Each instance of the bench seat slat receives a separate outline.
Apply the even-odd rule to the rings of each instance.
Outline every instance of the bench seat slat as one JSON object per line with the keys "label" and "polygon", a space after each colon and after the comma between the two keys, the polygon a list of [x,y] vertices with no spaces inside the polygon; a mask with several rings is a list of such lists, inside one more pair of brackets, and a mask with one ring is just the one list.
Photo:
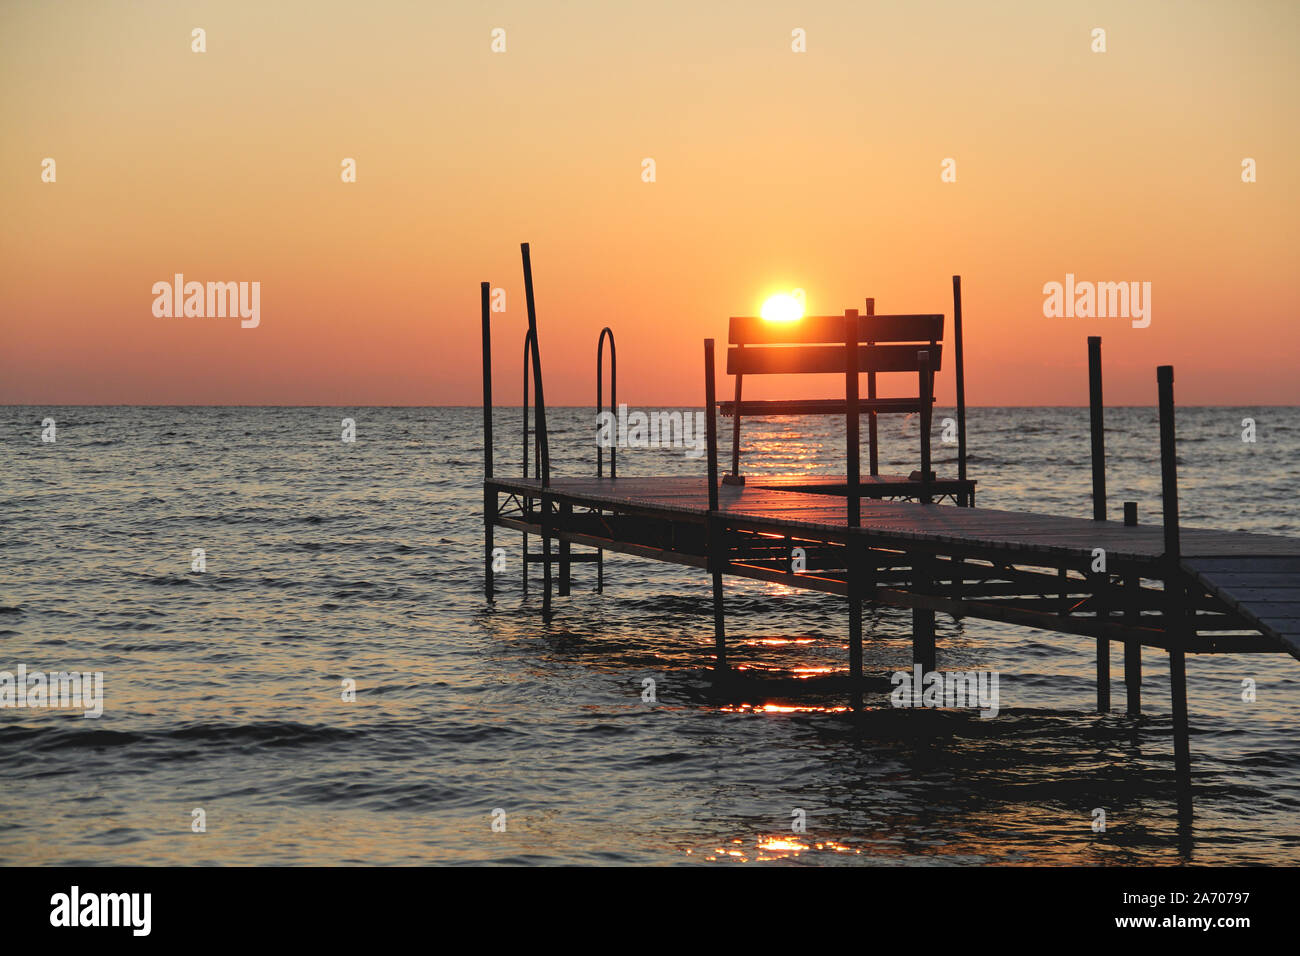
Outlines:
{"label": "bench seat slat", "polygon": [[[845,338],[845,317],[841,315],[826,316],[806,316],[791,322],[775,322],[752,316],[731,317],[729,325],[729,344],[755,345],[842,343]],[[858,340],[863,343],[936,342],[943,340],[943,314],[898,314],[894,315],[863,315],[859,317]]]}
{"label": "bench seat slat", "polygon": [[[727,374],[768,374],[845,373],[845,346],[841,345],[797,345],[785,347],[759,348],[734,347],[728,350]],[[917,345],[875,345],[859,347],[859,372],[915,372],[919,369],[918,352],[928,352],[931,370],[940,371],[943,346],[937,344]]]}
{"label": "bench seat slat", "polygon": [[[848,410],[844,399],[795,399],[791,400],[749,400],[740,402],[741,416],[806,415],[825,414],[844,415]],[[862,414],[872,412],[919,412],[923,406],[920,398],[886,398],[868,399],[859,399],[859,409]],[[736,403],[731,401],[717,403],[721,414],[727,417],[733,417]]]}

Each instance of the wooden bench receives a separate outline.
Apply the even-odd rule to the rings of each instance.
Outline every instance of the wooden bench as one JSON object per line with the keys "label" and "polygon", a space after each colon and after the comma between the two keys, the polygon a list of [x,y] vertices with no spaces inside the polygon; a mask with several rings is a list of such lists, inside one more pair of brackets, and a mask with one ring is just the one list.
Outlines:
{"label": "wooden bench", "polygon": [[[868,298],[864,314],[849,309],[842,315],[809,316],[781,323],[747,315],[730,318],[727,373],[735,376],[734,401],[718,403],[723,415],[734,418],[731,471],[722,481],[729,484],[745,483],[740,471],[742,417],[782,415],[845,415],[848,434],[848,481],[844,493],[852,496],[913,497],[929,503],[935,494],[950,495],[959,503],[972,504],[975,482],[963,479],[938,481],[932,470],[930,441],[934,374],[942,368],[944,315],[940,314],[874,315],[874,301]],[[919,467],[905,483],[862,481],[859,471],[858,424],[861,414],[868,414],[869,478],[879,477],[878,414],[890,413],[921,415]],[[821,374],[845,375],[845,398],[824,399],[743,400],[743,377],[758,374]],[[879,373],[915,373],[916,392],[885,398],[878,394]],[[859,395],[859,375],[867,374],[867,396]]]}

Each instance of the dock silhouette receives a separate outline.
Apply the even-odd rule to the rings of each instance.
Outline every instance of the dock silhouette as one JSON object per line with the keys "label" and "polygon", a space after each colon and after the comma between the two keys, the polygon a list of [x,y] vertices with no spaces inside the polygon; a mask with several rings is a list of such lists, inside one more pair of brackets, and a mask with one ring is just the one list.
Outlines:
{"label": "dock silhouette", "polygon": [[[936,612],[1093,638],[1095,642],[1097,711],[1111,711],[1110,643],[1123,645],[1126,711],[1139,714],[1143,647],[1169,654],[1175,766],[1183,786],[1191,779],[1185,655],[1279,653],[1300,659],[1300,538],[1179,527],[1173,367],[1156,368],[1163,506],[1158,523],[1138,523],[1135,503],[1124,502],[1122,521],[1107,520],[1100,338],[1088,339],[1093,505],[1092,519],[975,507],[975,482],[967,477],[960,278],[953,277],[959,442],[958,475],[943,478],[931,471],[929,441],[934,375],[941,368],[943,315],[879,316],[872,307],[765,328],[753,317],[732,318],[727,371],[737,375],[734,399],[720,410],[715,388],[714,339],[704,342],[704,397],[708,457],[700,476],[617,476],[614,448],[606,475],[601,452],[589,477],[552,477],[529,246],[522,246],[529,324],[525,342],[523,474],[507,478],[494,474],[488,282],[482,284],[485,594],[494,599],[492,556],[497,528],[524,534],[524,588],[530,564],[543,566],[543,614],[550,619],[556,598],[570,595],[573,563],[595,563],[601,589],[605,550],[697,568],[713,578],[714,676],[728,681],[725,577],[766,581],[847,598],[848,684],[854,710],[864,706],[862,608],[867,602],[912,610],[912,664],[934,672]],[[741,476],[739,420],[757,414],[842,414],[847,422],[844,476]],[[843,375],[844,399],[744,402],[739,376],[766,372]],[[921,414],[920,467],[909,475],[878,474],[876,416],[894,412]],[[876,372],[915,373],[916,395],[879,397]],[[721,411],[733,416],[732,471],[719,477],[717,422]],[[598,346],[598,381],[603,381],[603,346],[609,338],[612,408],[617,376],[613,331],[604,329]],[[859,474],[859,419],[868,416],[869,473]],[[531,376],[534,397],[530,438],[527,388]],[[541,553],[528,551],[528,536],[541,538]],[[870,376],[865,399],[857,388],[862,375]]]}

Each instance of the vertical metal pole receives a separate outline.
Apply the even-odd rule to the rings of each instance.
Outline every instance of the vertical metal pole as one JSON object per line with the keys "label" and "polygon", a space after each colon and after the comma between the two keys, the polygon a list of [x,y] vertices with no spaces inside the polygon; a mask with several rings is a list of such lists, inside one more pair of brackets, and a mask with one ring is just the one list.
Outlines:
{"label": "vertical metal pole", "polygon": [[[538,443],[538,472],[543,488],[548,488],[550,480],[549,439],[546,423],[543,379],[540,357],[529,243],[521,243],[521,252],[525,286],[535,390],[534,404],[535,414],[535,437]],[[545,495],[541,497],[541,520],[543,543],[544,584],[543,615],[546,620],[550,620],[552,607],[552,574],[551,543],[549,534],[551,502]]]}
{"label": "vertical metal pole", "polygon": [[859,341],[859,319],[857,310],[846,310],[844,323],[845,345],[846,430],[847,488],[847,523],[850,528],[860,526],[861,491],[860,470]]}
{"label": "vertical metal pole", "polygon": [[[1101,337],[1090,335],[1087,339],[1088,358],[1093,515],[1095,521],[1105,521],[1107,517],[1105,471],[1104,414],[1101,356]],[[1104,638],[1096,638],[1096,664],[1098,713],[1108,713],[1110,708],[1109,642]]]}
{"label": "vertical metal pole", "polygon": [[486,600],[494,601],[494,572],[493,568],[494,526],[497,498],[495,491],[486,484],[493,476],[493,431],[491,363],[490,300],[490,283],[481,282],[482,381],[483,389],[484,476],[485,481],[483,494],[485,551],[484,560],[484,585]]}
{"label": "vertical metal pole", "polygon": [[[740,446],[741,410],[743,373],[737,371],[735,378],[732,423],[732,460],[731,475],[737,479],[740,475],[739,468]],[[737,343],[737,354],[744,350],[744,342]],[[741,368],[738,362],[736,368]]]}
{"label": "vertical metal pole", "polygon": [[540,360],[535,303],[529,243],[521,243],[521,250],[524,275],[533,370],[535,381],[535,406],[536,436],[540,446],[539,474],[543,487],[549,487],[550,480],[549,439],[547,430],[542,370]]}
{"label": "vertical metal pole", "polygon": [[[611,328],[605,327],[601,331],[598,341],[597,370],[597,426],[599,430],[599,416],[603,408],[603,348],[606,335],[608,335],[611,356],[610,367],[610,393],[611,397],[610,414],[616,418],[618,413],[617,402],[617,368],[615,338]],[[603,549],[598,548],[596,553],[597,575],[597,592],[603,593],[604,576],[603,565]],[[616,460],[617,438],[610,447],[610,480],[616,480]],[[598,442],[597,452],[598,464],[598,478],[603,477],[602,450]]]}
{"label": "vertical metal pole", "polygon": [[1163,524],[1166,561],[1176,565],[1180,556],[1175,424],[1174,419],[1173,366],[1159,366],[1157,372],[1159,402]]}
{"label": "vertical metal pole", "polygon": [[918,356],[919,389],[921,398],[920,426],[921,432],[921,491],[919,495],[920,502],[926,504],[933,503],[930,491],[932,414],[933,410],[933,374],[929,351],[919,351]]}
{"label": "vertical metal pole", "polygon": [[964,481],[967,477],[967,446],[966,442],[964,360],[961,277],[953,275],[954,320],[955,372],[958,439],[958,479]]}
{"label": "vertical metal pole", "polygon": [[[879,474],[878,451],[878,413],[873,406],[868,412],[869,466],[869,474],[874,477]],[[870,369],[867,376],[868,398],[874,401],[877,397],[877,373]],[[874,316],[874,298],[869,297],[865,299],[865,316]],[[874,345],[874,340],[869,332],[867,338],[867,345]]]}
{"label": "vertical metal pole", "polygon": [[1180,554],[1176,445],[1173,387],[1173,366],[1159,366],[1157,370],[1159,405],[1163,517],[1166,575],[1165,579],[1166,635],[1169,642],[1169,656],[1176,774],[1181,788],[1190,784],[1190,756],[1189,725],[1186,690],[1185,653],[1182,644],[1188,633],[1186,596],[1179,562]]}
{"label": "vertical metal pole", "polygon": [[[523,356],[522,407],[522,475],[525,479],[529,477],[529,440],[530,436],[528,419],[529,405],[529,370],[531,353],[530,349],[533,337],[530,329],[525,336]],[[522,536],[522,594],[528,595],[528,545],[529,535],[525,532]],[[531,511],[531,499],[525,496],[520,500],[527,517]]]}
{"label": "vertical metal pole", "polygon": [[706,425],[708,497],[709,511],[706,527],[706,545],[709,568],[712,578],[716,670],[719,674],[727,670],[722,573],[725,545],[719,512],[714,345],[714,339],[705,339],[704,347],[706,398],[705,404]]}
{"label": "vertical metal pole", "polygon": [[1088,353],[1090,421],[1093,512],[1094,521],[1106,521],[1105,453],[1101,355],[1101,337],[1090,335],[1087,339]]}

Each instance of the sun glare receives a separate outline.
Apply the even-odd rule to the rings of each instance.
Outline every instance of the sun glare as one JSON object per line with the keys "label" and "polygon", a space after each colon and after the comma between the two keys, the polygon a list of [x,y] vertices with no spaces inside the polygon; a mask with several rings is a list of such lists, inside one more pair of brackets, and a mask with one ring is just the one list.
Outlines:
{"label": "sun glare", "polygon": [[764,303],[761,309],[762,318],[770,321],[787,322],[797,320],[803,316],[803,304],[797,299],[790,295],[781,294],[770,297]]}

